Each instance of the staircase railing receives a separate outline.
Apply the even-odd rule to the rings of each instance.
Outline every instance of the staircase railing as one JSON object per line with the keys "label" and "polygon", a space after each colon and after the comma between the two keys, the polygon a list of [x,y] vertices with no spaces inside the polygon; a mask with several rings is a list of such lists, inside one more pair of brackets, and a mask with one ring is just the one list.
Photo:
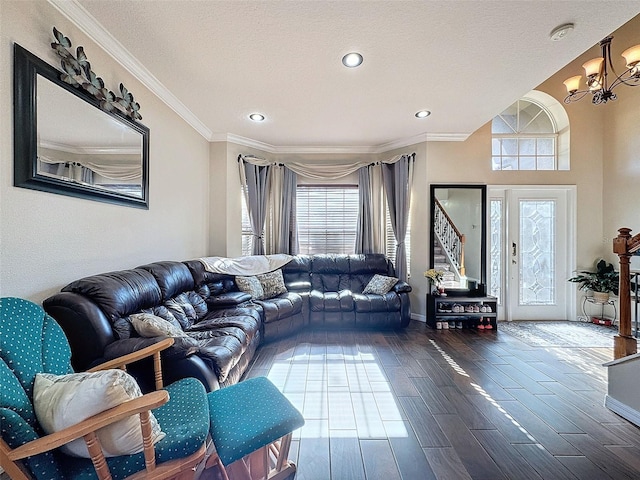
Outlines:
{"label": "staircase railing", "polygon": [[616,359],[637,353],[637,340],[631,336],[631,322],[630,267],[630,257],[640,250],[640,234],[631,237],[631,229],[627,228],[619,228],[619,234],[613,241],[613,252],[619,256],[620,271],[619,276],[619,296],[620,312],[619,333],[614,338],[614,358]]}
{"label": "staircase railing", "polygon": [[459,231],[439,201],[435,198],[434,215],[434,231],[444,249],[453,262],[454,266],[462,276],[466,275],[464,259],[465,241],[465,235]]}

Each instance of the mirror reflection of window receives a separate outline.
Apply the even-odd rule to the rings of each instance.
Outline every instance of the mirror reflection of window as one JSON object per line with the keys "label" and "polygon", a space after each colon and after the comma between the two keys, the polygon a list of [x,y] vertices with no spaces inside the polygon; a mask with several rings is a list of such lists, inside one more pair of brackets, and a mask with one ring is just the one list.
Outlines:
{"label": "mirror reflection of window", "polygon": [[119,193],[138,198],[143,198],[142,183],[142,136],[128,126],[39,75],[37,75],[37,91],[38,175],[49,176],[73,183]]}

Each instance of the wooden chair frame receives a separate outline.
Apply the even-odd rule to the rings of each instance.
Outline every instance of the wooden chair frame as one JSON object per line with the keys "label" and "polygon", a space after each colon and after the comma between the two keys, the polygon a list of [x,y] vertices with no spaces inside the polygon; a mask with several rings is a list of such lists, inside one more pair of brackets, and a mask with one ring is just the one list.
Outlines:
{"label": "wooden chair frame", "polygon": [[289,452],[293,435],[292,433],[288,433],[279,439],[272,442],[229,465],[223,466],[217,454],[209,457],[206,463],[205,470],[214,467],[218,469],[218,478],[222,480],[284,480],[293,476],[296,471],[296,465],[288,460]]}
{"label": "wooden chair frame", "polygon": [[[180,479],[194,478],[198,465],[204,463],[207,450],[205,443],[193,454],[188,457],[165,462],[156,467],[155,450],[151,437],[150,411],[168,402],[170,396],[166,391],[161,390],[163,386],[160,353],[175,342],[171,337],[132,353],[104,363],[89,370],[90,372],[116,368],[126,370],[126,365],[153,355],[156,391],[144,395],[102,412],[72,426],[29,442],[13,450],[0,438],[0,465],[13,480],[29,480],[31,477],[20,461],[28,457],[50,451],[82,436],[86,443],[99,480],[111,480],[111,475],[108,468],[105,457],[95,432],[100,428],[136,414],[140,416],[145,460],[145,469],[130,476],[127,480],[155,479],[160,480],[173,478]],[[215,464],[215,458],[210,458],[211,464]]]}

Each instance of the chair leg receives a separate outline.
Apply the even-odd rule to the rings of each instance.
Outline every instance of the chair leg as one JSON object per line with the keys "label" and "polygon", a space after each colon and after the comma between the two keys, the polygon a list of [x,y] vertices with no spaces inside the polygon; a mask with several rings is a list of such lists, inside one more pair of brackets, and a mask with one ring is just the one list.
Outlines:
{"label": "chair leg", "polygon": [[291,478],[295,475],[296,469],[296,465],[288,460],[288,459],[292,438],[292,433],[288,433],[278,441],[274,442],[269,446],[274,457],[274,468],[271,469],[268,476],[268,480],[283,480]]}
{"label": "chair leg", "polygon": [[205,456],[205,460],[203,463],[203,468],[198,468],[194,477],[194,479],[209,480],[229,480],[226,470],[219,457],[215,449],[212,439],[209,437],[207,440],[207,447]]}

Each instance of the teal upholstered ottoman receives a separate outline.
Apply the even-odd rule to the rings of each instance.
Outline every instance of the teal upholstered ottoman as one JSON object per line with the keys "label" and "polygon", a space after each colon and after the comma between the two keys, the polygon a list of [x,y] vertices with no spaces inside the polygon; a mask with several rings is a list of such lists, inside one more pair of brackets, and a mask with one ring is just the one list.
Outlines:
{"label": "teal upholstered ottoman", "polygon": [[275,449],[284,456],[278,463],[282,466],[286,460],[291,437],[290,433],[305,424],[301,414],[277,388],[265,377],[256,377],[208,394],[210,413],[212,439],[222,463],[228,465],[243,457],[284,437],[283,442],[286,446],[276,445]]}

